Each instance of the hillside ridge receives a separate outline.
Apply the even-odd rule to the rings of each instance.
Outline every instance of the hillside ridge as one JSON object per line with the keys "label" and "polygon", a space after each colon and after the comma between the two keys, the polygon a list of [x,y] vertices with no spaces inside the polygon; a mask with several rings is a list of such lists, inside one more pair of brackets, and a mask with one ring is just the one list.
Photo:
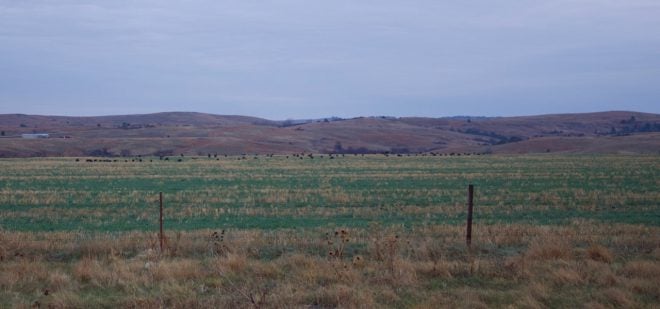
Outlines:
{"label": "hillside ridge", "polygon": [[[660,114],[629,111],[607,111],[603,112],[502,117],[464,116],[434,118],[428,117],[400,117],[378,116],[343,118],[334,117],[302,120],[274,120],[238,115],[221,115],[193,112],[167,112],[147,114],[96,116],[61,116],[10,114],[0,114],[0,157],[65,156],[101,156],[242,154],[246,153],[273,154],[308,153],[409,153],[430,152],[446,154],[471,153],[537,153],[541,152],[584,153],[627,153],[660,154]],[[22,134],[47,133],[49,138],[31,139]]]}

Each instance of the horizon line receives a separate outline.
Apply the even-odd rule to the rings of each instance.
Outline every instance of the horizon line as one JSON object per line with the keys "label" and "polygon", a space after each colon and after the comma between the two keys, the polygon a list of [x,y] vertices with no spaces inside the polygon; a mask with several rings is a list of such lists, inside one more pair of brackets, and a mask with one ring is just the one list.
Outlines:
{"label": "horizon line", "polygon": [[441,116],[431,116],[409,115],[402,116],[382,115],[364,115],[343,117],[334,115],[322,117],[305,117],[297,118],[275,119],[249,115],[233,114],[223,114],[195,111],[167,111],[144,113],[122,114],[78,115],[35,114],[17,113],[6,113],[0,114],[0,116],[7,116],[11,115],[22,116],[57,117],[86,118],[109,117],[136,116],[141,116],[161,114],[197,114],[232,117],[245,117],[256,118],[271,121],[309,120],[337,119],[379,118],[393,118],[397,119],[404,118],[433,118],[437,119],[444,118],[503,118],[526,117],[562,115],[596,114],[603,113],[626,113],[651,114],[660,115],[659,113],[629,110],[611,110],[580,112],[564,112],[540,114],[501,115],[463,115]]}

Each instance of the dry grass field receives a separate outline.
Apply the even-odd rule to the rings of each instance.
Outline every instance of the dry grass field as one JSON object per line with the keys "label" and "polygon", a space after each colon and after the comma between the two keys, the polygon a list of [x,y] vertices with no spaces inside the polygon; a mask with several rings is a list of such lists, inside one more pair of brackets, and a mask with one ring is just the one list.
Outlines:
{"label": "dry grass field", "polygon": [[[0,159],[0,307],[118,307],[357,308],[520,307],[657,308],[660,302],[660,156],[612,156],[572,155],[424,157],[314,155],[313,159],[307,156],[185,158],[109,158],[110,162],[99,162],[99,158]],[[475,183],[475,209],[472,247],[466,247],[464,239],[466,184]],[[158,192],[165,192],[165,250],[160,250],[158,235]]]}

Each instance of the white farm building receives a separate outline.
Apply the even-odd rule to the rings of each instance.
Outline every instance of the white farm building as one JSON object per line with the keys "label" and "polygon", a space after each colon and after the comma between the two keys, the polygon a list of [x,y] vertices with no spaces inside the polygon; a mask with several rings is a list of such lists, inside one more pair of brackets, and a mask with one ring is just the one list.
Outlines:
{"label": "white farm building", "polygon": [[25,139],[30,139],[45,138],[49,138],[49,134],[47,133],[33,133],[31,134],[21,134],[21,137]]}

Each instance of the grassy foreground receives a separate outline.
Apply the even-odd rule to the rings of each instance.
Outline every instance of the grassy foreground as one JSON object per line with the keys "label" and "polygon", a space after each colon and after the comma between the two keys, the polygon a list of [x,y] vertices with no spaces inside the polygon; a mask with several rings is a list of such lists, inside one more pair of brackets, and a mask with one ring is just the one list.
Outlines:
{"label": "grassy foreground", "polygon": [[[658,307],[660,295],[660,157],[590,156],[448,157],[367,157],[308,158],[251,156],[242,161],[235,158],[184,158],[182,162],[145,158],[131,162],[89,162],[66,159],[0,160],[0,307],[231,307],[509,307]],[[464,245],[465,189],[468,182],[476,185],[473,248]],[[166,250],[160,252],[157,236],[157,194],[165,192]]]}

